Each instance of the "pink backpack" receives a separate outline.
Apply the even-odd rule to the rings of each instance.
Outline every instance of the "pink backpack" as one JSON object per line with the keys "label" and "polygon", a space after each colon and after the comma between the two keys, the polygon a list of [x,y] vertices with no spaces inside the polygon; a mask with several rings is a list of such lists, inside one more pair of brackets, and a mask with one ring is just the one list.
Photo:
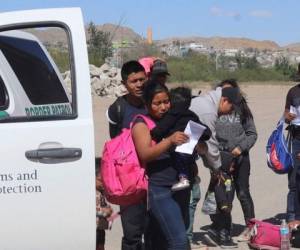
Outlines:
{"label": "pink backpack", "polygon": [[248,229],[249,227],[251,236],[249,244],[251,248],[256,249],[275,250],[279,250],[280,248],[280,227],[279,225],[275,225],[267,222],[260,221],[255,219],[251,219],[249,222]]}
{"label": "pink backpack", "polygon": [[[105,143],[102,156],[100,172],[107,200],[111,203],[119,205],[131,205],[140,202],[146,195],[148,187],[148,182],[144,167],[140,163],[136,152],[134,143],[132,139],[131,130],[126,128],[122,130],[121,134]],[[149,118],[143,115],[136,115],[133,121],[138,117],[142,118],[151,130],[156,124]],[[131,128],[133,123],[132,122],[130,126]]]}

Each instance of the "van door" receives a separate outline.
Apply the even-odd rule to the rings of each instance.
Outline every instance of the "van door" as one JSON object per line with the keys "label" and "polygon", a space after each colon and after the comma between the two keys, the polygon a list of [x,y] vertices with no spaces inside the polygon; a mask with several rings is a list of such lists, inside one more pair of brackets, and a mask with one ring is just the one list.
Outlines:
{"label": "van door", "polygon": [[95,249],[95,168],[93,124],[90,83],[85,33],[81,11],[76,7],[66,9],[58,9],[23,11],[0,14],[0,85],[1,90],[0,101],[0,144],[1,160],[0,183],[0,236],[0,250],[43,250],[47,249],[52,250],[82,250]]}

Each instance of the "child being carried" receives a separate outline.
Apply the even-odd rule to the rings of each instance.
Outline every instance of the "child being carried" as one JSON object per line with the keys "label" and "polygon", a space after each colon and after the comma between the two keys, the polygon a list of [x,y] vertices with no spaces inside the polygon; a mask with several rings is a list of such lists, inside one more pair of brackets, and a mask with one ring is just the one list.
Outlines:
{"label": "child being carried", "polygon": [[[171,109],[169,111],[159,122],[155,128],[150,131],[152,139],[158,142],[169,135],[176,131],[184,131],[189,121],[193,121],[202,125],[206,127],[206,128],[199,140],[198,145],[209,139],[211,135],[210,129],[205,125],[201,123],[197,115],[193,111],[189,110],[190,105],[192,97],[191,90],[185,87],[179,87],[170,90]],[[192,155],[181,153],[176,152],[172,152],[175,160],[175,166],[179,173],[179,182],[175,183],[172,187],[172,191],[177,191],[188,188],[190,186],[188,178],[188,168],[192,166],[196,158],[196,152]]]}

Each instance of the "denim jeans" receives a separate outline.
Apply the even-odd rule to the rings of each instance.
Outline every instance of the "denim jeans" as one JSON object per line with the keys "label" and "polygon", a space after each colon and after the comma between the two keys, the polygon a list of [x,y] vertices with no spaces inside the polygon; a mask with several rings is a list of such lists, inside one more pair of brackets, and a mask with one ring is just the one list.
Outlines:
{"label": "denim jeans", "polygon": [[288,174],[288,185],[289,191],[287,197],[287,212],[286,219],[288,222],[294,220],[295,218],[295,207],[296,191],[297,187],[296,182],[296,175],[300,165],[300,161],[296,157],[299,152],[300,154],[300,140],[298,139],[293,139],[292,144],[292,154],[294,165],[293,167]]}
{"label": "denim jeans", "polygon": [[200,185],[200,179],[197,175],[195,178],[195,182],[193,184],[191,192],[191,197],[189,207],[189,217],[190,221],[189,222],[189,226],[186,231],[189,241],[192,242],[193,238],[193,231],[194,217],[197,205],[200,200],[201,196]]}
{"label": "denim jeans", "polygon": [[[186,250],[188,246],[188,242],[186,232],[185,219],[189,212],[183,211],[189,207],[185,205],[187,197],[189,201],[189,191],[184,190],[173,193],[171,191],[171,187],[162,186],[158,186],[149,184],[149,188],[148,192],[149,198],[149,202],[150,224],[154,225],[153,224],[153,219],[159,231],[161,231],[163,235],[163,238],[157,234],[158,232],[151,230],[151,241],[155,243],[155,245],[159,246],[159,250],[163,249],[172,250]],[[157,236],[155,238],[155,232]],[[154,246],[153,249],[157,249]]]}

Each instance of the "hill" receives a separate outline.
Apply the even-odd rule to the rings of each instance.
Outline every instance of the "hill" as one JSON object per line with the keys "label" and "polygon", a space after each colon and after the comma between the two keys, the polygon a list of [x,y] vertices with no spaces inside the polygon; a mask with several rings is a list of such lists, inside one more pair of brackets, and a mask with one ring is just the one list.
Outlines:
{"label": "hill", "polygon": [[[181,43],[199,43],[203,45],[208,48],[213,47],[217,49],[225,49],[236,48],[234,49],[252,48],[260,50],[275,50],[288,49],[291,51],[295,51],[300,52],[300,43],[296,43],[281,47],[277,43],[273,41],[267,40],[259,41],[247,38],[227,37],[206,37],[193,36],[189,37],[174,37],[153,41],[159,46],[167,45],[178,41]],[[144,38],[129,27],[115,25],[106,23],[108,24],[96,25],[97,29],[106,32],[110,32],[112,37],[112,42],[120,42],[124,41],[131,42],[140,42],[144,40]],[[46,29],[40,29],[33,32],[36,35],[44,42],[51,45],[55,40],[56,43],[65,44],[66,42],[66,35],[61,29],[57,28],[48,28]],[[87,31],[88,24],[86,26],[86,31]],[[86,32],[88,38],[88,33]]]}
{"label": "hill", "polygon": [[290,44],[284,47],[286,49],[290,49],[288,50],[293,51],[300,52],[300,43],[292,43],[294,44]]}
{"label": "hill", "polygon": [[112,24],[105,24],[101,25],[96,25],[97,29],[106,32],[110,32],[112,37],[112,41],[116,42],[120,42],[125,40],[129,42],[138,42],[142,41],[142,37],[131,29],[131,28],[116,25]]}
{"label": "hill", "polygon": [[[130,28],[122,26],[118,26],[113,24],[104,24],[102,25],[96,25],[96,29],[106,32],[110,32],[112,39],[113,42],[120,42],[124,41],[131,42],[139,42],[143,40],[143,39],[140,35],[136,33]],[[45,29],[29,29],[28,31],[35,35],[44,43],[52,45],[55,40],[55,44],[59,44],[66,45],[67,39],[66,34],[63,29],[59,28],[47,28]],[[88,29],[88,25],[85,26],[87,40],[89,38],[87,30]]]}
{"label": "hill", "polygon": [[199,37],[183,37],[179,38],[173,38],[165,39],[157,41],[159,45],[168,44],[169,44],[175,41],[179,41],[183,43],[191,43],[191,42],[203,44],[204,46],[209,48],[210,47],[227,49],[232,48],[240,49],[243,48],[255,48],[261,50],[267,49],[268,50],[276,50],[280,49],[280,46],[276,43],[272,41],[259,41],[251,39],[243,38],[237,38],[213,37],[209,38]]}

